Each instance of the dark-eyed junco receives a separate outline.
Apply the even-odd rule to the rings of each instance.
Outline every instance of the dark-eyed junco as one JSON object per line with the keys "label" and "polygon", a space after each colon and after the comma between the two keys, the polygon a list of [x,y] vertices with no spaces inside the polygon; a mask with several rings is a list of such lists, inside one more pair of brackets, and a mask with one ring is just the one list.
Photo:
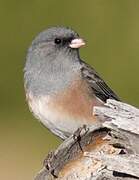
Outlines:
{"label": "dark-eyed junco", "polygon": [[26,96],[30,109],[33,113],[37,119],[38,119],[49,129],[55,134],[63,139],[67,138],[76,130],[81,126],[85,124],[88,125],[93,125],[99,121],[93,116],[93,106],[100,106],[104,104],[108,98],[119,100],[117,96],[106,84],[99,76],[95,70],[83,61],[81,59],[79,53],[79,48],[85,44],[84,40],[80,38],[78,34],[69,28],[63,27],[52,27],[40,33],[33,41],[31,46],[28,51],[26,64],[24,70],[24,77]]}

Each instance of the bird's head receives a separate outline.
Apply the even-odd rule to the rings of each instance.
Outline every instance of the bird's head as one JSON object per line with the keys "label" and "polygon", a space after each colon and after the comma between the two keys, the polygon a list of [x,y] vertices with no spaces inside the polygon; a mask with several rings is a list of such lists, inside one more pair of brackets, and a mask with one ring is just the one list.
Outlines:
{"label": "bird's head", "polygon": [[38,49],[43,52],[46,56],[48,55],[50,56],[56,54],[54,55],[58,55],[58,53],[64,53],[72,55],[72,54],[74,55],[78,53],[78,49],[82,46],[86,44],[85,43],[83,39],[79,37],[79,36],[76,32],[69,28],[65,27],[52,27],[42,32],[36,37],[32,43],[32,45],[30,49],[31,51],[35,49]]}

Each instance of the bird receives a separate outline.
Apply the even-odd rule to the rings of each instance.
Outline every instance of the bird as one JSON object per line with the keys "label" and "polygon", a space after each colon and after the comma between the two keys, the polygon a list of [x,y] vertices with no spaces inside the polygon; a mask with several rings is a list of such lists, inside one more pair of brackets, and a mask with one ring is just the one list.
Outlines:
{"label": "bird", "polygon": [[86,43],[84,39],[79,36],[79,34],[72,29],[68,27],[58,26],[50,27],[37,35],[32,42],[28,50],[24,70],[24,83],[26,98],[30,110],[39,121],[53,133],[59,137],[64,140],[74,133],[77,129],[83,125],[92,126],[101,122],[93,114],[93,110],[94,106],[104,106],[105,102],[109,99],[113,99],[119,101],[119,97],[114,93],[99,75],[91,66],[81,59],[79,52],[80,47],[84,46]]}

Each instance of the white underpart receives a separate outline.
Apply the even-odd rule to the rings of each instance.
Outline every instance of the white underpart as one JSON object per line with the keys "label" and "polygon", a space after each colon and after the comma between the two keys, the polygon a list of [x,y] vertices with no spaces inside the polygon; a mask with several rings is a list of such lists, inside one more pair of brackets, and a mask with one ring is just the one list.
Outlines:
{"label": "white underpart", "polygon": [[30,102],[29,100],[29,105],[30,109],[33,113],[37,119],[38,119],[49,129],[55,134],[63,139],[65,139],[72,134],[82,125],[81,121],[76,119],[76,120],[72,117],[68,117],[66,114],[59,112],[55,109],[49,106],[49,102],[51,101],[49,96],[42,97],[36,98],[35,98],[30,94],[29,96],[31,100]]}

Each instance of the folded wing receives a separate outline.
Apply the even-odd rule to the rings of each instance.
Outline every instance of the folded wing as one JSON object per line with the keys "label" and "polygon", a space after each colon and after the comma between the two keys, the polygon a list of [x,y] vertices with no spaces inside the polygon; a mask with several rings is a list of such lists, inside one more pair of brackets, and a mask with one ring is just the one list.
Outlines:
{"label": "folded wing", "polygon": [[83,61],[81,61],[81,69],[83,78],[87,81],[90,87],[97,97],[103,101],[106,102],[107,99],[114,99],[120,101],[120,100],[116,94],[114,93],[98,74],[92,67]]}

